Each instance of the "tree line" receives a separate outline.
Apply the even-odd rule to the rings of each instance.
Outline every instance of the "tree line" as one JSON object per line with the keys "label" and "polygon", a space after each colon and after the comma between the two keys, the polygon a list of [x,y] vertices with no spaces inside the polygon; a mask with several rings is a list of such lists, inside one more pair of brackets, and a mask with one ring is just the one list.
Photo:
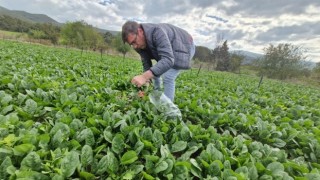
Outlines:
{"label": "tree line", "polygon": [[[263,56],[252,61],[249,66],[256,71],[258,76],[265,76],[269,78],[282,80],[289,79],[305,77],[307,78],[311,77],[317,79],[319,85],[320,83],[320,62],[316,63],[315,67],[310,67],[310,62],[307,61],[307,56],[304,55],[306,51],[304,48],[287,43],[283,43],[276,45],[270,44],[264,48],[264,52]],[[246,57],[244,55],[235,53],[230,53],[227,41],[226,39],[221,45],[218,44],[213,50],[206,47],[200,46],[196,47],[196,52],[194,57],[202,62],[206,62],[208,64],[207,67],[219,71],[227,71],[231,72],[240,73],[240,69],[243,65],[243,63]]]}
{"label": "tree line", "polygon": [[114,48],[120,52],[125,57],[126,53],[130,51],[130,46],[118,42],[122,42],[120,34],[116,34],[114,35],[108,31],[102,33],[92,26],[84,21],[67,22],[61,26],[59,26],[49,23],[34,23],[23,21],[22,20],[5,15],[0,15],[0,29],[8,31],[18,32],[22,33],[26,33],[30,38],[35,39],[42,40],[46,40],[50,41],[54,45],[64,45],[67,47],[74,47],[84,50],[98,50],[102,53],[109,48]]}
{"label": "tree line", "polygon": [[[60,26],[55,25],[48,23],[33,23],[22,21],[22,20],[5,15],[0,15],[0,29],[8,31],[27,33],[30,38],[37,39],[43,39],[48,40],[55,45],[64,45],[67,47],[75,47],[81,49],[81,53],[85,50],[99,50],[101,54],[110,48],[115,49],[122,54],[124,58],[131,49],[129,45],[123,43],[120,34],[113,34],[108,31],[104,33],[98,31],[92,26],[84,21],[68,22]],[[317,79],[320,80],[320,63],[317,63],[315,68],[312,69],[308,68],[306,61],[307,58],[304,54],[304,49],[287,43],[275,45],[271,44],[264,49],[264,55],[260,58],[255,60],[251,65],[258,73],[257,75],[283,80],[284,79],[294,78],[303,76],[308,77],[315,73]],[[245,56],[241,54],[231,53],[228,46],[228,41],[219,36],[216,46],[213,50],[203,46],[197,46],[194,59],[208,64],[207,67],[218,71],[225,71],[239,73],[245,59]]]}

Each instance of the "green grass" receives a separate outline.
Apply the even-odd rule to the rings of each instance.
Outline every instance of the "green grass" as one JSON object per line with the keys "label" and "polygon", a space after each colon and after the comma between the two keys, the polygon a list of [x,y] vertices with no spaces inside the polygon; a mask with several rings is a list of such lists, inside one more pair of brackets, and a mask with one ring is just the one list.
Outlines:
{"label": "green grass", "polygon": [[27,34],[25,33],[14,32],[8,31],[0,30],[0,37],[12,39],[21,38],[27,38]]}

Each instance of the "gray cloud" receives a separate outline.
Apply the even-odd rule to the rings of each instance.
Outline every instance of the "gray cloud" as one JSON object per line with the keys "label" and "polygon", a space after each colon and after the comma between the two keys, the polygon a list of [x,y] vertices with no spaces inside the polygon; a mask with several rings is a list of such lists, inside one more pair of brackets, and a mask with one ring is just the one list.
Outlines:
{"label": "gray cloud", "polygon": [[319,7],[320,5],[320,1],[314,0],[292,0],[290,1],[286,0],[266,1],[238,0],[236,0],[234,5],[228,8],[224,6],[219,5],[219,8],[223,8],[227,14],[232,16],[233,15],[238,13],[252,16],[261,17],[274,17],[278,16],[282,14],[286,14],[299,15],[297,14],[305,13],[307,7],[311,5]]}
{"label": "gray cloud", "polygon": [[217,16],[211,15],[206,15],[206,17],[212,18],[218,21],[220,21],[226,23],[229,21],[227,20]]}
{"label": "gray cloud", "polygon": [[258,34],[255,39],[259,41],[276,41],[280,40],[293,41],[303,40],[307,38],[311,38],[320,35],[320,24],[318,23],[312,23],[308,22],[310,23],[304,23],[300,25],[285,26],[281,26],[270,29],[268,31]]}
{"label": "gray cloud", "polygon": [[152,0],[146,0],[144,4],[143,12],[148,16],[152,17],[163,16],[173,15],[177,14],[182,15],[189,13],[192,9],[197,8],[206,8],[213,5],[215,3],[211,0],[202,0],[198,1],[190,0],[173,0],[175,1],[167,0],[156,0],[158,1]]}

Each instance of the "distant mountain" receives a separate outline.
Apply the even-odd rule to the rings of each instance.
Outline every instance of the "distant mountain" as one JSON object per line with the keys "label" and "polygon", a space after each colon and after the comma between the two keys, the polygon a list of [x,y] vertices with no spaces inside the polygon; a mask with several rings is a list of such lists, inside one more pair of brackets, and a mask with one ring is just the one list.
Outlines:
{"label": "distant mountain", "polygon": [[306,60],[305,65],[308,69],[312,69],[316,67],[316,62],[311,61],[307,61]]}
{"label": "distant mountain", "polygon": [[[46,15],[42,14],[34,14],[23,11],[11,10],[5,8],[0,6],[0,16],[2,15],[6,15],[14,18],[19,19],[26,22],[33,23],[50,23],[54,25],[61,26],[65,23],[63,23],[57,22],[57,21],[50,17]],[[112,31],[94,27],[98,32],[104,33],[109,32],[114,35],[120,32],[115,31]]]}
{"label": "distant mountain", "polygon": [[265,55],[257,53],[256,53],[248,51],[240,50],[235,50],[230,52],[232,53],[244,56],[244,60],[242,64],[251,64],[252,62],[261,58]]}
{"label": "distant mountain", "polygon": [[0,6],[0,15],[5,15],[25,21],[31,23],[50,23],[56,25],[61,26],[62,24],[58,22],[46,15],[42,14],[32,14],[24,11],[10,10]]}
{"label": "distant mountain", "polygon": [[263,54],[256,53],[248,51],[240,50],[235,50],[231,52],[234,53],[246,56],[252,58],[258,58],[263,57]]}
{"label": "distant mountain", "polygon": [[95,27],[94,27],[97,31],[104,34],[104,33],[109,32],[113,35],[115,35],[121,32],[117,31],[115,31],[107,30]]}
{"label": "distant mountain", "polygon": [[[260,59],[263,58],[264,55],[263,54],[255,53],[247,51],[241,50],[235,50],[230,52],[233,53],[240,55],[243,55],[244,57],[244,61],[242,63],[243,65],[250,64],[255,61]],[[305,61],[304,64],[305,67],[309,69],[314,69],[312,68],[316,67],[316,62],[310,61]]]}

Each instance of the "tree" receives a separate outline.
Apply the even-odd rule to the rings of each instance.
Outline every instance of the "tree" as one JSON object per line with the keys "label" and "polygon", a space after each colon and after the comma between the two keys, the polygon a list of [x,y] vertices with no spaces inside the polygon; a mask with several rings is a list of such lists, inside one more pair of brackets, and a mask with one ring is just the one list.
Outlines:
{"label": "tree", "polygon": [[315,67],[314,70],[315,72],[320,73],[320,62],[317,62]]}
{"label": "tree", "polygon": [[193,58],[195,59],[199,59],[201,61],[206,62],[210,62],[211,58],[211,50],[209,48],[202,46],[196,46],[196,49],[195,54]]}
{"label": "tree", "polygon": [[67,45],[75,46],[80,49],[81,49],[83,53],[83,50],[88,48],[95,49],[101,47],[102,42],[104,41],[102,35],[101,35],[90,25],[89,25],[83,21],[76,21],[78,22],[67,23],[63,26],[61,32],[61,36],[63,39],[63,43]]}
{"label": "tree", "polygon": [[320,81],[320,62],[317,62],[316,65],[316,67],[314,67],[313,71],[316,75],[317,79],[319,79]]}
{"label": "tree", "polygon": [[244,59],[244,56],[242,55],[237,54],[233,53],[233,55],[232,53],[230,58],[231,62],[231,66],[230,70],[233,72],[239,71],[237,72],[240,73],[240,68],[242,63]]}
{"label": "tree", "polygon": [[228,53],[229,48],[227,44],[227,39],[222,45],[221,47],[216,48],[216,55],[218,62],[217,60],[217,65],[216,70],[223,71],[230,71],[231,69],[231,63],[230,56],[229,51]]}
{"label": "tree", "polygon": [[57,26],[50,23],[43,23],[45,24],[41,24],[40,26],[42,30],[43,31],[44,31],[46,35],[46,39],[48,39],[52,42],[50,43],[57,44],[58,42],[58,41],[60,34],[61,28]]}
{"label": "tree", "polygon": [[120,33],[119,32],[113,40],[113,44],[114,46],[117,50],[119,52],[123,54],[123,59],[125,59],[125,57],[126,53],[130,51],[131,47],[127,44],[125,43],[123,43],[122,38]]}
{"label": "tree", "polygon": [[80,41],[81,40],[78,40],[83,38],[79,36],[83,33],[80,32],[83,31],[84,25],[82,22],[78,21],[79,22],[68,22],[64,25],[63,26],[61,30],[61,35],[63,44],[67,45],[68,46],[80,46],[76,43]]}
{"label": "tree", "polygon": [[26,22],[16,18],[14,18],[10,16],[4,15],[0,15],[0,29],[7,30],[7,31],[22,32],[28,32],[30,28],[32,25],[32,23]]}
{"label": "tree", "polygon": [[106,33],[105,31],[105,34],[103,36],[105,43],[109,45],[111,44],[114,37],[115,36],[111,35],[113,34],[107,31]]}
{"label": "tree", "polygon": [[[45,39],[50,40],[52,44],[57,44],[58,42],[60,31],[60,27],[57,26],[50,23],[37,23],[31,27],[28,33],[31,37],[33,37],[36,39]],[[42,32],[43,34],[40,38],[36,36],[38,31]]]}
{"label": "tree", "polygon": [[45,38],[45,33],[43,31],[39,30],[31,30],[28,32],[28,36],[32,38],[40,40]]}
{"label": "tree", "polygon": [[104,44],[105,44],[102,34],[101,34],[94,29],[94,28],[90,26],[86,26],[84,34],[85,40],[88,47],[89,48],[94,50],[98,49]]}
{"label": "tree", "polygon": [[0,15],[0,29],[17,32],[27,32],[29,37],[40,40],[42,39],[46,39],[51,41],[51,43],[56,44],[58,40],[60,31],[60,27],[57,26],[50,23],[34,23],[28,22],[9,16],[4,15]]}
{"label": "tree", "polygon": [[300,47],[295,46],[291,44],[286,43],[284,44],[280,44],[277,46],[270,44],[268,48],[264,48],[265,54],[264,58],[260,61],[259,67],[260,65],[260,69],[259,73],[268,77],[271,78],[281,79],[281,80],[285,79],[299,76],[302,72],[305,67],[304,63],[306,58],[303,54],[303,49]]}

